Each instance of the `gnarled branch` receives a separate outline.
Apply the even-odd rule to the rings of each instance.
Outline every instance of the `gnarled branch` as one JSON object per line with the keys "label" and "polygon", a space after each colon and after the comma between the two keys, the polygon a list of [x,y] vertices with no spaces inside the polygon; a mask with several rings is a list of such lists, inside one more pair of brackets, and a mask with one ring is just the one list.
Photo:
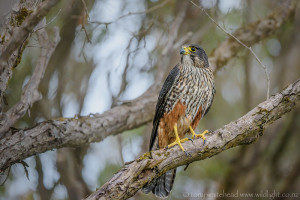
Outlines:
{"label": "gnarled branch", "polygon": [[[14,30],[13,34],[9,40],[4,46],[0,56],[0,103],[2,98],[3,94],[7,87],[8,82],[11,77],[13,65],[16,61],[18,57],[19,56],[14,56],[13,53],[20,48],[21,48],[25,47],[23,46],[26,40],[32,32],[35,27],[40,21],[50,10],[53,6],[55,6],[58,1],[59,0],[48,0],[43,2],[42,2],[34,12],[27,17],[20,27]],[[10,61],[11,58],[14,61]]]}
{"label": "gnarled branch", "polygon": [[[258,20],[254,22],[249,24],[244,27],[237,30],[232,34],[244,44],[248,46],[251,46],[260,41],[268,37],[276,31],[281,27],[283,23],[295,14],[296,5],[297,1],[290,0],[282,2],[282,3],[279,11],[272,13],[262,20]],[[238,53],[238,49],[241,49],[241,44],[233,38],[229,37],[228,39],[223,41],[212,53],[209,59],[210,64],[214,72],[221,67],[227,64],[228,61]]]}
{"label": "gnarled branch", "polygon": [[209,134],[206,138],[206,142],[204,145],[202,139],[197,139],[192,142],[190,141],[184,143],[183,146],[190,156],[187,156],[178,146],[167,150],[159,150],[151,152],[153,158],[150,158],[150,154],[146,153],[136,160],[127,164],[99,189],[88,197],[87,200],[106,199],[126,199],[132,196],[147,183],[171,169],[210,157],[236,146],[252,143],[258,139],[263,133],[264,129],[288,112],[292,110],[300,104],[300,78],[296,82],[290,85],[283,91],[273,96],[268,100],[263,102],[242,117]]}
{"label": "gnarled branch", "polygon": [[[0,138],[0,170],[4,170],[11,165],[24,159],[30,156],[50,150],[54,148],[59,148],[69,146],[77,146],[92,142],[97,142],[102,140],[109,135],[114,135],[126,130],[138,127],[152,120],[159,87],[156,84],[138,98],[134,100],[115,107],[107,111],[100,115],[95,115],[91,116],[65,119],[65,118],[47,121],[40,123],[31,128],[19,130],[11,129]],[[246,44],[253,44],[269,36],[283,24],[282,22],[287,20],[292,14],[295,9],[282,10],[279,12],[272,13],[269,17],[237,30],[235,35]],[[225,49],[223,52],[226,56],[219,53],[214,53],[209,59],[216,68],[221,68],[226,59],[226,62],[236,54],[240,46],[234,39],[229,39],[225,42],[232,48],[225,48],[224,42],[213,52],[220,52]],[[278,17],[273,23],[280,24],[272,27],[261,25],[267,23],[271,15],[274,16],[281,16],[282,19]],[[252,33],[256,37],[249,37]]]}
{"label": "gnarled branch", "polygon": [[5,113],[4,112],[0,120],[0,135],[9,130],[9,128],[17,122],[17,120],[24,116],[33,103],[41,99],[42,97],[38,90],[39,84],[44,75],[46,68],[51,57],[60,39],[59,35],[59,31],[56,27],[55,31],[54,42],[49,41],[48,34],[44,28],[37,31],[37,34],[39,41],[41,52],[39,57],[34,71],[28,83],[24,86],[20,101],[17,103]]}

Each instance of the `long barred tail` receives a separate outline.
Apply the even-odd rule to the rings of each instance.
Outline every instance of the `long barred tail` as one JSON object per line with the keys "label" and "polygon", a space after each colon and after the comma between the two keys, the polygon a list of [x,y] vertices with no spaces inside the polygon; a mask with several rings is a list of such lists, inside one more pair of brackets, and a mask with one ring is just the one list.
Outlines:
{"label": "long barred tail", "polygon": [[158,197],[163,198],[167,197],[172,189],[176,174],[176,169],[173,169],[166,172],[166,173],[154,180],[145,186],[142,190],[144,193],[148,193],[151,191]]}

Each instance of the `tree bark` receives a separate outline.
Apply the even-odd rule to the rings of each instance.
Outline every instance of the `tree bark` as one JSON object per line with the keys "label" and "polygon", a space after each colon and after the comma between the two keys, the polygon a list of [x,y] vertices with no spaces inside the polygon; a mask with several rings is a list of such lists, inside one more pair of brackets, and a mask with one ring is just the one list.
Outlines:
{"label": "tree bark", "polygon": [[[40,82],[43,77],[47,67],[49,61],[60,39],[59,35],[59,31],[57,27],[54,30],[55,34],[53,42],[49,41],[48,35],[45,29],[43,28],[37,31],[37,34],[39,41],[41,52],[34,71],[28,83],[24,86],[20,101],[10,108],[7,112],[2,114],[0,121],[0,135],[8,131],[10,127],[14,125],[19,119],[25,115],[25,114],[35,102],[40,100],[43,96],[39,93],[38,89]],[[46,23],[44,20],[44,26]]]}
{"label": "tree bark", "polygon": [[[30,8],[29,9],[25,8],[21,8],[19,9],[26,9],[22,11],[27,14],[24,16],[20,16],[22,19],[25,18],[24,23],[22,20],[16,22],[19,27],[14,29],[14,31],[12,35],[7,42],[1,49],[0,62],[0,104],[2,99],[3,94],[7,87],[8,82],[11,77],[12,73],[12,68],[17,65],[20,61],[21,55],[18,54],[22,52],[26,45],[26,41],[38,23],[47,15],[51,8],[57,4],[58,0],[48,0],[41,3],[36,10],[32,12]],[[18,50],[17,56],[12,54]],[[22,14],[24,15],[24,13],[19,13]]]}
{"label": "tree bark", "polygon": [[233,147],[251,143],[256,141],[259,137],[263,135],[264,129],[300,104],[300,78],[296,82],[290,85],[281,92],[273,96],[268,100],[264,101],[252,110],[240,118],[209,134],[206,138],[206,142],[204,145],[202,139],[195,139],[193,142],[189,141],[184,143],[183,146],[189,155],[187,156],[177,145],[173,148],[166,150],[159,150],[151,152],[153,158],[150,158],[150,153],[146,153],[136,160],[127,164],[118,172],[105,184],[99,189],[87,198],[88,200],[105,199],[126,199],[132,196],[140,189],[149,182],[163,174],[169,170],[174,168],[211,157]]}
{"label": "tree bark", "polygon": [[[297,1],[289,0],[287,1],[281,2],[280,6],[279,11],[274,12],[269,15],[265,18],[254,22],[249,24],[242,28],[237,30],[233,35],[246,45],[250,47],[256,43],[268,37],[280,28],[285,21],[295,15],[295,12]],[[209,60],[211,67],[214,72],[223,66],[227,64],[227,62],[239,52],[238,50],[241,46],[241,44],[233,38],[229,37],[228,39],[224,41],[213,51]]]}
{"label": "tree bark", "polygon": [[[87,143],[98,142],[111,135],[115,135],[124,131],[142,126],[153,119],[155,104],[157,100],[158,92],[160,83],[154,85],[140,97],[132,101],[124,103],[109,110],[100,115],[93,115],[84,117],[66,118],[62,118],[54,120],[45,121],[27,129],[18,130],[12,128],[0,137],[0,170],[4,170],[13,164],[19,162],[28,157],[40,153],[56,148],[60,148],[69,146],[79,146]],[[240,39],[244,38],[243,42],[251,45],[272,34],[294,13],[295,7],[289,6],[290,9],[284,9],[274,12],[264,19],[258,21],[246,26],[246,28],[241,28],[236,31],[235,36]],[[215,65],[215,69],[221,68],[224,63],[224,55],[213,53],[214,56],[208,59]],[[270,20],[271,16],[282,16],[274,19],[273,23],[278,24],[270,29],[270,26],[263,26],[266,22]],[[226,54],[234,56],[241,47],[226,49]],[[231,46],[237,43],[235,40],[227,39],[226,43]],[[219,52],[224,50],[224,42],[214,51]],[[246,37],[253,33],[256,37]],[[296,1],[287,1],[291,4]],[[227,55],[226,60],[230,59]]]}

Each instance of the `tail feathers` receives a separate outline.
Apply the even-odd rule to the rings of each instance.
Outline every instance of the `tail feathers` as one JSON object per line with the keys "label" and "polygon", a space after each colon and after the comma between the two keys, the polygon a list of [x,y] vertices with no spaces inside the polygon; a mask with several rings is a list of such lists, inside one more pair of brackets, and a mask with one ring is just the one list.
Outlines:
{"label": "tail feathers", "polygon": [[175,169],[167,171],[165,174],[154,180],[150,183],[145,186],[142,190],[143,192],[148,193],[151,191],[158,197],[163,198],[167,197],[172,189],[175,178],[176,173],[176,169]]}
{"label": "tail feathers", "polygon": [[147,194],[148,194],[151,190],[152,192],[155,187],[157,178],[156,180],[155,178],[155,180],[149,183],[145,186],[142,188],[142,191]]}
{"label": "tail feathers", "polygon": [[170,170],[166,172],[165,177],[165,189],[168,193],[169,194],[171,192],[174,182],[176,174],[176,167],[174,170]]}

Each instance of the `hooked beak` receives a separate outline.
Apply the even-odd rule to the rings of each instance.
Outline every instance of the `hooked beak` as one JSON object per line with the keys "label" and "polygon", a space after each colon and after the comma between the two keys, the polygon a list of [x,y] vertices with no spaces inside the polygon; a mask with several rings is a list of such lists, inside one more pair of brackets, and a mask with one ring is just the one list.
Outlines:
{"label": "hooked beak", "polygon": [[182,47],[180,50],[180,54],[182,55],[186,55],[189,54],[187,48],[186,47]]}

